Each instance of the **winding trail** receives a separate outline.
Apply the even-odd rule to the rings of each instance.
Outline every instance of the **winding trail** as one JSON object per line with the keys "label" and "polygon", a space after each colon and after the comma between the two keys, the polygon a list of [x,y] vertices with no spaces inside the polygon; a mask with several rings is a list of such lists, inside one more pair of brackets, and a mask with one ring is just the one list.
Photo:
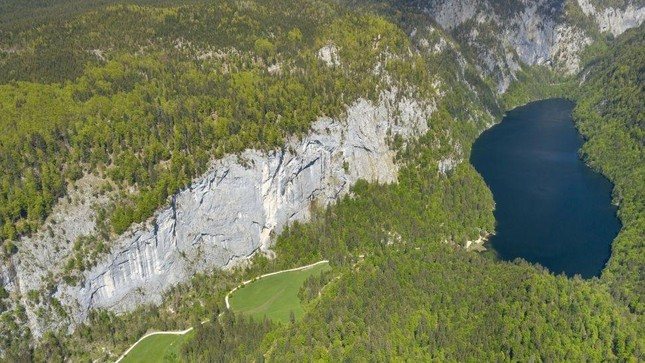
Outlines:
{"label": "winding trail", "polygon": [[[226,294],[225,299],[226,308],[230,311],[229,296],[238,289],[245,285],[263,278],[287,272],[306,270],[317,265],[330,262],[327,260],[322,260],[315,263],[299,267],[265,274],[253,279],[242,282],[241,284],[234,288]],[[143,336],[125,351],[114,363],[120,363],[140,342],[151,336],[158,335],[185,335],[194,329],[194,327],[187,328],[189,329],[178,331],[160,331],[148,333]],[[200,323],[205,324],[209,320],[205,320]],[[220,313],[218,317],[222,315],[224,313]]]}
{"label": "winding trail", "polygon": [[[143,340],[151,336],[158,335],[184,335],[188,333],[194,329],[195,328],[191,327],[187,329],[182,331],[161,331],[148,333],[143,336],[129,348],[114,362],[118,363]],[[203,325],[206,322],[202,322]]]}

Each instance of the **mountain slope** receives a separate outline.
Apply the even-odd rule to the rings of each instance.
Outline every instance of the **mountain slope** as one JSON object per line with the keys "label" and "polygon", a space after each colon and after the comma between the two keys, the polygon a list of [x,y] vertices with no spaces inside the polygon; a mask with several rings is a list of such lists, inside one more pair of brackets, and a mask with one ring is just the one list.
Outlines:
{"label": "mountain slope", "polygon": [[623,228],[612,244],[612,255],[601,277],[610,283],[616,294],[629,303],[630,308],[641,315],[645,310],[645,272],[642,268],[645,264],[643,235],[645,231],[645,186],[643,182],[645,174],[645,117],[643,113],[643,102],[645,95],[643,74],[645,54],[644,29],[641,24],[641,27],[628,32],[613,46],[609,49],[606,55],[586,70],[588,77],[582,85],[581,92],[574,114],[580,132],[588,139],[581,151],[584,160],[609,178],[616,185],[613,194],[614,200],[620,207],[618,214],[623,224]]}
{"label": "mountain slope", "polygon": [[[211,314],[225,287],[208,292],[206,281],[221,285],[250,274],[327,258],[343,273],[309,308],[308,324],[268,329],[263,343],[237,357],[298,358],[313,347],[322,360],[344,355],[418,359],[612,359],[642,359],[642,276],[639,272],[642,194],[628,180],[638,180],[642,159],[638,123],[626,125],[625,109],[636,111],[643,93],[624,94],[620,89],[638,90],[640,64],[628,62],[642,29],[585,72],[578,114],[581,132],[591,138],[583,150],[589,161],[616,182],[624,226],[602,282],[567,280],[530,266],[489,261],[442,244],[461,246],[494,229],[492,196],[479,176],[466,162],[474,138],[501,116],[503,92],[534,91],[508,85],[543,70],[559,81],[574,74],[589,57],[583,51],[592,41],[612,42],[600,34],[605,16],[579,2],[425,2],[341,4],[314,0],[306,2],[235,2],[167,7],[118,5],[60,19],[26,30],[3,28],[0,40],[2,91],[2,151],[1,236],[5,254],[0,271],[3,350],[9,360],[47,358],[53,351],[72,360],[110,359],[147,329],[182,325]],[[643,4],[627,2],[612,12],[612,32],[639,21]],[[235,340],[250,322],[225,316],[222,327]],[[619,156],[603,146],[617,136],[625,140],[620,167],[610,161]],[[230,268],[256,255],[250,271],[210,272],[214,268]],[[598,86],[611,81],[620,97],[608,104]],[[334,316],[342,317],[320,338],[320,328]],[[355,305],[380,293],[379,305]],[[515,314],[531,317],[520,331]],[[186,352],[188,360],[215,352]],[[352,268],[358,255],[367,255],[365,264]],[[418,347],[401,346],[401,341],[414,341]],[[498,329],[498,334],[485,335],[487,327]],[[391,315],[365,323],[367,316],[382,316]],[[278,256],[269,262],[259,252]],[[433,308],[421,308],[423,296]],[[119,317],[111,313],[138,310]]]}

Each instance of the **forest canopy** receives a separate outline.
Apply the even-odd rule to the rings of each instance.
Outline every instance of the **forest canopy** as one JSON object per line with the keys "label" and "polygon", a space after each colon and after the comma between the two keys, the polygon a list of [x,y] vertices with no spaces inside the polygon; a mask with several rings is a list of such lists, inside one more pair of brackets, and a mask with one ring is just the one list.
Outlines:
{"label": "forest canopy", "polygon": [[[0,4],[0,237],[6,262],[19,250],[21,238],[41,229],[54,207],[82,177],[92,174],[103,182],[96,192],[105,194],[110,202],[97,213],[98,234],[74,241],[74,254],[66,264],[65,283],[77,283],[70,271],[81,272],[109,250],[109,241],[148,217],[218,158],[250,148],[269,150],[284,147],[286,139],[304,136],[314,121],[323,116],[343,119],[346,108],[359,98],[376,101],[383,90],[394,90],[433,104],[427,133],[414,140],[389,139],[399,170],[397,183],[356,182],[349,193],[331,206],[312,205],[310,222],[290,224],[275,239],[275,259],[258,254],[247,267],[201,274],[165,290],[161,305],[144,305],[125,315],[95,309],[71,334],[66,327],[44,333],[37,343],[27,325],[30,320],[67,316],[66,308],[54,297],[57,287],[49,275],[45,291],[11,292],[0,286],[0,352],[7,361],[111,361],[149,330],[196,329],[170,361],[338,361],[348,358],[375,361],[643,361],[645,357],[645,256],[643,252],[645,229],[645,117],[642,109],[645,59],[644,26],[594,45],[598,51],[578,76],[567,80],[544,68],[524,68],[505,96],[496,94],[494,83],[475,66],[474,55],[452,35],[422,25],[430,19],[405,7],[372,1],[339,2],[323,0],[132,1],[129,5],[110,0],[75,2],[68,0],[7,1]],[[580,153],[583,159],[611,180],[623,228],[613,244],[611,258],[601,277],[588,280],[557,275],[521,260],[508,262],[464,250],[464,244],[495,230],[493,196],[480,175],[466,161],[474,138],[501,116],[503,108],[537,98],[565,94],[577,102],[573,117],[586,142]],[[240,282],[265,273],[304,265],[328,258],[334,272],[299,291],[305,314],[301,320],[282,323],[244,318],[224,309],[224,295]],[[318,54],[321,47],[335,45],[339,64],[328,64]],[[420,45],[422,36],[446,47],[439,53]],[[439,173],[439,161],[450,157],[455,167]],[[33,312],[13,300],[27,301]],[[497,10],[515,12],[515,6]]]}

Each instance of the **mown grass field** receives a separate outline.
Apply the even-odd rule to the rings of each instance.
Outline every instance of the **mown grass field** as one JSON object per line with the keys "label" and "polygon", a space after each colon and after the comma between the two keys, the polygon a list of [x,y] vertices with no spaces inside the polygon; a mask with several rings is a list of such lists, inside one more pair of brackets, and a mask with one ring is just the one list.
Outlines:
{"label": "mown grass field", "polygon": [[305,270],[286,272],[266,277],[248,284],[234,292],[229,298],[229,302],[232,310],[236,313],[241,313],[247,316],[251,316],[255,319],[263,319],[265,316],[274,321],[288,322],[291,310],[297,320],[304,315],[304,310],[297,295],[300,288],[309,276],[318,275],[323,271],[332,269],[327,263],[317,265]]}
{"label": "mown grass field", "polygon": [[[194,333],[192,331],[183,335],[155,335],[148,337],[140,342],[136,347],[125,356],[121,362],[126,363],[157,362],[163,362],[166,356],[170,357],[174,355],[175,359],[179,356],[179,349],[183,341]],[[168,361],[174,361],[172,358]]]}

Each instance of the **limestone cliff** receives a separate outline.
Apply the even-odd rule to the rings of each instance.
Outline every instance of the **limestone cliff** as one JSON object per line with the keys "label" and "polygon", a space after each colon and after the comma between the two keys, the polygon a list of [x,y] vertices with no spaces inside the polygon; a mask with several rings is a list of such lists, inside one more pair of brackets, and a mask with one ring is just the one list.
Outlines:
{"label": "limestone cliff", "polygon": [[[599,31],[609,31],[616,36],[629,28],[640,25],[645,15],[643,4],[630,4],[623,9],[607,8],[600,10],[595,9],[589,0],[580,0],[567,6],[567,2],[558,0],[518,1],[483,1],[471,0],[457,1],[451,0],[429,1],[416,0],[411,2],[416,6],[421,8],[445,30],[449,32],[469,51],[474,63],[482,74],[496,81],[498,94],[504,93],[523,64],[532,66],[545,65],[553,68],[564,74],[575,74],[580,68],[580,57],[585,47],[592,42],[593,34]],[[598,29],[590,28],[578,21],[573,14],[576,10],[570,7],[579,5],[583,12],[597,23]]]}
{"label": "limestone cliff", "polygon": [[[291,139],[284,148],[267,153],[248,149],[240,155],[230,155],[214,162],[210,169],[187,188],[172,196],[170,203],[147,223],[133,226],[114,243],[110,253],[93,268],[85,272],[79,284],[74,285],[60,284],[51,294],[69,307],[69,319],[55,325],[80,322],[90,308],[107,308],[114,311],[127,311],[145,302],[160,302],[164,289],[171,285],[188,279],[196,273],[219,268],[228,268],[271,245],[273,237],[289,222],[307,220],[312,200],[324,205],[334,202],[339,196],[348,192],[351,185],[360,179],[383,182],[396,182],[398,169],[389,142],[398,134],[405,140],[426,132],[428,119],[435,106],[403,97],[395,90],[382,93],[377,104],[360,98],[349,107],[343,120],[322,118],[315,122],[310,133],[301,139]],[[23,292],[41,287],[45,282],[48,271],[59,271],[64,261],[60,256],[70,251],[51,252],[46,246],[47,235],[38,235],[30,244],[19,252],[15,266]],[[83,231],[66,226],[74,236],[91,231],[94,227],[90,211],[78,208],[83,220]],[[38,336],[43,325],[28,308],[32,331]],[[58,266],[45,268],[43,258]]]}
{"label": "limestone cliff", "polygon": [[577,0],[577,2],[586,15],[592,17],[599,27],[602,32],[608,31],[616,36],[621,34],[628,29],[639,26],[645,19],[645,2],[641,1],[626,2],[625,7],[605,7],[603,8],[595,7],[590,0]]}
{"label": "limestone cliff", "polygon": [[[359,179],[384,182],[396,182],[398,169],[388,142],[399,134],[404,141],[421,135],[428,130],[427,120],[434,109],[434,100],[421,101],[406,97],[390,85],[385,85],[377,103],[360,99],[349,106],[343,119],[322,118],[314,123],[309,134],[300,139],[292,139],[281,149],[268,152],[250,150],[215,161],[207,172],[170,198],[166,206],[145,223],[133,226],[111,243],[109,253],[101,257],[95,266],[84,272],[76,284],[63,283],[60,279],[78,238],[95,232],[96,211],[92,206],[108,204],[108,197],[94,192],[101,181],[91,175],[83,178],[69,198],[62,200],[37,234],[22,241],[21,247],[10,263],[0,266],[0,281],[25,308],[31,331],[38,338],[45,329],[69,327],[84,319],[89,309],[106,308],[115,311],[126,311],[146,302],[159,303],[165,288],[188,279],[196,273],[234,266],[258,251],[270,248],[274,237],[290,222],[307,220],[312,200],[324,205],[332,203]],[[568,20],[563,1],[549,0],[508,2],[513,6],[500,6],[498,2],[469,0],[441,0],[436,2],[414,1],[432,20],[427,25],[428,30],[439,26],[452,35],[446,37],[442,31],[428,31],[428,39],[419,35],[418,50],[434,54],[450,49],[456,53],[453,67],[462,69],[457,81],[439,77],[433,83],[439,101],[456,82],[468,82],[463,71],[468,66],[494,81],[497,93],[504,93],[523,65],[549,65],[569,74],[578,70],[581,50],[591,41],[588,31]],[[587,0],[577,0],[582,12],[596,22],[599,29],[617,34],[643,21],[643,6],[629,5],[620,9],[597,9]],[[27,297],[31,291],[40,291],[43,299],[54,298],[62,302],[66,310],[66,317],[47,319],[48,314],[40,312],[45,303],[29,301]],[[340,66],[338,51],[342,44],[329,44],[322,47],[318,55],[328,66]],[[438,161],[438,172],[446,173],[463,159],[460,149]],[[482,114],[480,118],[488,120],[491,116]],[[440,34],[436,39],[429,36],[435,33]]]}

